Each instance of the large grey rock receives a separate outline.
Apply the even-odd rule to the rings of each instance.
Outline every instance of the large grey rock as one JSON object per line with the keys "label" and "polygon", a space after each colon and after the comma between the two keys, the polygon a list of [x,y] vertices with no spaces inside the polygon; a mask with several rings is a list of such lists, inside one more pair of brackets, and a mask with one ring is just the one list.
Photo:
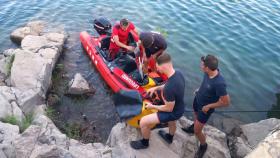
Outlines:
{"label": "large grey rock", "polygon": [[88,93],[92,93],[95,91],[91,88],[90,87],[88,83],[83,77],[80,73],[76,73],[78,74],[75,74],[74,79],[71,80],[69,84],[69,88],[67,93],[73,95],[80,95]]}
{"label": "large grey rock", "polygon": [[[154,157],[171,158],[182,157],[186,158],[190,157],[190,158],[194,157],[195,152],[197,149],[198,143],[195,137],[187,134],[183,132],[180,127],[191,125],[189,124],[193,123],[185,118],[181,118],[177,124],[177,130],[172,144],[168,145],[157,135],[158,130],[153,130],[151,133],[150,144],[149,148],[141,151],[134,150],[130,147],[129,142],[133,140],[141,138],[139,131],[134,128],[127,126],[123,123],[119,123],[114,126],[108,139],[107,143],[112,149],[112,157],[119,157],[123,158],[130,157],[139,157],[143,158]],[[230,157],[229,150],[226,143],[226,137],[224,133],[210,126],[205,126],[205,132],[207,136],[207,140],[209,147],[206,153],[205,157],[228,158]]]}
{"label": "large grey rock", "polygon": [[22,39],[28,35],[41,35],[39,34],[43,31],[45,23],[46,22],[40,21],[33,21],[28,23],[27,24],[27,25],[23,27],[21,27],[13,31],[10,36],[11,40],[16,43],[19,44],[21,43]]}
{"label": "large grey rock", "polygon": [[242,125],[241,127],[243,134],[246,138],[248,141],[248,142],[252,148],[256,147],[258,143],[264,139],[277,125],[280,125],[280,119],[270,118],[272,119],[268,119],[264,120],[254,123],[246,124],[247,125]]}
{"label": "large grey rock", "polygon": [[46,37],[42,36],[39,36],[29,35],[27,36],[22,40],[21,45],[22,49],[27,50],[32,52],[36,52],[42,48],[52,47],[49,44],[48,46],[48,41]]}
{"label": "large grey rock", "polygon": [[6,143],[10,143],[19,137],[19,127],[15,125],[7,124],[9,123],[4,123],[0,122],[0,143],[2,144]]}
{"label": "large grey rock", "polygon": [[[21,134],[21,137],[14,141],[16,152],[17,157],[29,158],[30,157],[42,157],[44,156],[43,155],[47,156],[46,154],[51,153],[52,150],[55,154],[59,154],[63,153],[66,154],[67,146],[67,137],[58,130],[52,122],[52,121],[47,118],[46,116],[41,115],[36,117],[31,126],[24,131],[25,132]],[[43,152],[44,154],[42,155]]]}
{"label": "large grey rock", "polygon": [[55,126],[50,119],[43,115],[38,115],[32,123],[32,125],[24,131],[19,138],[17,138],[14,142],[16,156],[19,158],[49,158],[53,157],[58,158],[103,158],[103,155],[109,155],[102,153],[107,149],[103,146],[96,147],[92,144],[83,144],[75,140],[67,138],[66,135],[61,133]]}
{"label": "large grey rock", "polygon": [[12,69],[11,70],[11,82],[12,86],[24,91],[24,90],[35,89],[40,90],[41,92],[41,96],[44,97],[51,83],[51,78],[53,61],[46,59],[41,55],[37,53],[38,54],[36,54],[26,51],[21,50],[20,52],[16,53]]}
{"label": "large grey rock", "polygon": [[0,119],[3,119],[9,116],[15,116],[17,120],[21,122],[24,118],[24,115],[22,111],[17,103],[17,97],[15,93],[14,92],[16,91],[15,88],[8,87],[4,86],[0,86],[0,106],[1,104],[0,113]]}
{"label": "large grey rock", "polygon": [[16,158],[15,153],[15,149],[12,142],[19,137],[19,128],[18,126],[0,122],[0,157],[3,158]]}
{"label": "large grey rock", "polygon": [[39,51],[40,49],[45,48],[56,48],[61,52],[66,38],[64,34],[58,33],[47,33],[42,36],[38,36],[30,35],[26,36],[22,41],[21,45],[24,50],[27,50],[35,53]]}
{"label": "large grey rock", "polygon": [[96,149],[94,147],[92,144],[84,144],[72,139],[71,138],[69,147],[69,151],[74,157],[89,158],[102,158],[102,153]]}
{"label": "large grey rock", "polygon": [[234,132],[228,135],[228,142],[232,157],[241,158],[245,157],[248,153],[252,152],[259,142],[263,140],[276,126],[280,125],[280,120],[278,119],[272,118],[270,119],[264,120],[254,123],[246,124],[236,128],[240,130],[239,132]]}
{"label": "large grey rock", "polygon": [[244,139],[240,137],[230,136],[228,136],[228,144],[231,154],[232,157],[237,158],[243,158],[249,153],[253,150],[250,146],[248,142]]}
{"label": "large grey rock", "polygon": [[280,125],[278,125],[275,129],[271,131],[265,139],[261,141],[258,145],[251,153],[246,156],[246,158],[254,158],[258,157],[265,158],[279,158],[280,156]]}

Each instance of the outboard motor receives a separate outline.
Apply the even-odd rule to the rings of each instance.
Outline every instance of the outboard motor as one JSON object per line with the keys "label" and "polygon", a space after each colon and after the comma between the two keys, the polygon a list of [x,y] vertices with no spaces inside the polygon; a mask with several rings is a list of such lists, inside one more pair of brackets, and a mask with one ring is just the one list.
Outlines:
{"label": "outboard motor", "polygon": [[111,30],[112,26],[110,22],[107,18],[101,17],[96,19],[95,19],[93,23],[94,23],[94,27],[96,31],[97,31],[99,35],[111,35]]}

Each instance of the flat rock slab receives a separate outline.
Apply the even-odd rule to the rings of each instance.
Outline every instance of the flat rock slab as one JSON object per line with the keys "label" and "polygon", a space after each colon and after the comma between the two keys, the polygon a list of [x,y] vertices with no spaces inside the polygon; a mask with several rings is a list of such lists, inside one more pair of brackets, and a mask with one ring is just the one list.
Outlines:
{"label": "flat rock slab", "polygon": [[[195,153],[197,149],[198,143],[196,139],[193,135],[189,135],[184,132],[179,128],[190,125],[192,122],[184,118],[183,118],[178,121],[177,126],[178,127],[172,144],[169,145],[162,140],[157,133],[158,133],[158,129],[152,131],[150,141],[150,145],[148,149],[140,150],[135,150],[130,147],[130,141],[133,140],[140,139],[141,137],[139,130],[128,126],[123,123],[119,123],[113,127],[107,143],[112,149],[112,157],[123,158],[137,157],[146,158],[154,157],[169,158],[178,158],[182,157],[187,158],[193,158]],[[205,131],[207,136],[207,140],[209,147],[205,155],[205,158],[215,157],[216,158],[230,158],[229,149],[227,148],[226,139],[225,133],[222,132],[210,126],[206,126]],[[168,129],[166,128],[163,130],[168,131]]]}
{"label": "flat rock slab", "polygon": [[20,44],[23,39],[28,35],[40,35],[40,34],[43,30],[45,26],[45,22],[43,21],[32,21],[28,23],[23,27],[21,27],[15,30],[11,33],[10,37],[12,41],[18,44]]}

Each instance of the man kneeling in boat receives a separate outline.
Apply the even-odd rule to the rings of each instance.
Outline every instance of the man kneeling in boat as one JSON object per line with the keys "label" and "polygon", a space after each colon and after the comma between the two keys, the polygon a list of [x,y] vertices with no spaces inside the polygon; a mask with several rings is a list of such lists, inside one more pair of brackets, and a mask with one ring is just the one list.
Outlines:
{"label": "man kneeling in boat", "polygon": [[123,50],[133,52],[135,48],[136,47],[130,46],[128,45],[129,35],[130,34],[132,35],[136,43],[138,40],[138,33],[133,23],[129,21],[127,20],[129,19],[121,19],[119,24],[116,24],[113,28],[113,29],[110,42],[109,51],[109,56],[111,60],[115,58],[118,53],[123,49]]}
{"label": "man kneeling in boat", "polygon": [[156,69],[155,58],[161,54],[165,51],[167,47],[167,43],[165,39],[160,33],[154,32],[141,32],[140,35],[140,47],[142,48],[143,54],[144,67],[143,68],[145,72],[152,72],[156,71]]}
{"label": "man kneeling in boat", "polygon": [[180,71],[174,70],[171,59],[170,54],[164,53],[156,58],[156,66],[158,70],[168,76],[167,82],[163,85],[156,87],[152,88],[148,90],[148,94],[152,95],[156,90],[162,90],[163,94],[162,98],[163,98],[164,105],[153,105],[150,103],[146,104],[146,108],[151,109],[157,109],[159,112],[144,116],[140,121],[140,126],[143,139],[135,141],[130,142],[131,147],[135,149],[143,149],[148,148],[151,129],[150,127],[155,124],[164,123],[168,123],[169,134],[162,130],[159,131],[159,135],[168,143],[171,144],[176,130],[176,121],[183,115],[184,111],[184,101],[185,81],[184,77]]}

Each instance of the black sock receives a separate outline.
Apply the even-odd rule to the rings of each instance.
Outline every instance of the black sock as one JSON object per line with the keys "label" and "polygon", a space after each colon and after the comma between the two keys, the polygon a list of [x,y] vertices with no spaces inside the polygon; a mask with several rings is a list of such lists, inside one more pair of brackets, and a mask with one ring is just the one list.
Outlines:
{"label": "black sock", "polygon": [[200,144],[200,148],[205,149],[203,148],[207,148],[207,143],[203,144]]}
{"label": "black sock", "polygon": [[149,139],[144,139],[144,137],[141,141],[144,146],[149,146]]}
{"label": "black sock", "polygon": [[166,135],[169,140],[173,140],[174,135],[172,135],[168,133],[167,135]]}

